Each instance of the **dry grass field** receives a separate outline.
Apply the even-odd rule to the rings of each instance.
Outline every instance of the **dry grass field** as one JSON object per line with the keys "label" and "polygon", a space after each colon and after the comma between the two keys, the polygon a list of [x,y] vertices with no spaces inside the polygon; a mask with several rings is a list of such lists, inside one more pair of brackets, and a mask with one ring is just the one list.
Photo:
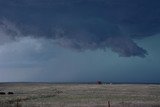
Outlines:
{"label": "dry grass field", "polygon": [[160,85],[151,85],[121,84],[111,84],[113,85],[107,84],[98,85],[96,84],[60,84],[40,83],[0,83],[0,91],[6,93],[10,92],[14,92],[14,94],[8,95],[9,94],[4,95],[0,95],[0,107],[110,107],[160,107]]}

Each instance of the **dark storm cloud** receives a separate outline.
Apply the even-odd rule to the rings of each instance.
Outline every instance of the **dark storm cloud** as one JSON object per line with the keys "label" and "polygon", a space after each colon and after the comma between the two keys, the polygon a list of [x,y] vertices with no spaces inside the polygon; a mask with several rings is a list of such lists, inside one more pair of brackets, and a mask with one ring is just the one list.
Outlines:
{"label": "dark storm cloud", "polygon": [[[144,57],[147,55],[147,51],[141,47],[136,44],[132,39],[142,39],[149,36],[159,33],[160,29],[160,0],[98,0],[0,0],[0,17],[1,19],[0,26],[3,32],[8,33],[12,38],[23,36],[33,35],[35,38],[38,37],[56,40],[61,46],[67,47],[79,50],[83,50],[90,49],[92,50],[109,48],[120,55],[125,57],[136,56]],[[14,25],[9,25],[12,23]]]}

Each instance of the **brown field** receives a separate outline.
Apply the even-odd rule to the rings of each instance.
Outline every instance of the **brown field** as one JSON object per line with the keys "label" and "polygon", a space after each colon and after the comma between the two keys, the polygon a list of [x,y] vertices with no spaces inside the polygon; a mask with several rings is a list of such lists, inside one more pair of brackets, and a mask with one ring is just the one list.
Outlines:
{"label": "brown field", "polygon": [[160,85],[145,85],[121,84],[117,85],[111,84],[113,85],[107,84],[98,85],[94,84],[60,84],[40,83],[0,83],[0,88],[1,92],[14,92],[14,94],[12,95],[0,95],[0,107],[109,107],[109,103],[111,107],[160,107]]}

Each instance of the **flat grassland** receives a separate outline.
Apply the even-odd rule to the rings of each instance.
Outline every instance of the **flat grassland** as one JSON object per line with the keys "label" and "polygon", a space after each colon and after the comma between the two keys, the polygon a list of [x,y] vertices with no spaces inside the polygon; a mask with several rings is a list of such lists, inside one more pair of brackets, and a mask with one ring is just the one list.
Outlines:
{"label": "flat grassland", "polygon": [[96,84],[62,84],[42,83],[0,83],[0,92],[6,92],[4,93],[13,92],[15,93],[12,95],[0,95],[0,107],[160,107],[160,85],[156,85],[150,84],[151,85],[139,84],[104,84],[100,85]]}

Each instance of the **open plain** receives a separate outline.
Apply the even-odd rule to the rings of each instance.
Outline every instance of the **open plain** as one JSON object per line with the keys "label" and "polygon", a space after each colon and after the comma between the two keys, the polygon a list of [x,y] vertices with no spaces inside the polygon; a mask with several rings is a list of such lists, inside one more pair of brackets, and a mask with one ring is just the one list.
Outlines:
{"label": "open plain", "polygon": [[[102,85],[94,84],[64,84],[42,83],[0,83],[0,92],[5,92],[5,95],[0,95],[0,107],[160,107],[160,85],[147,84],[100,84]],[[13,92],[13,94],[8,94],[8,92]]]}

